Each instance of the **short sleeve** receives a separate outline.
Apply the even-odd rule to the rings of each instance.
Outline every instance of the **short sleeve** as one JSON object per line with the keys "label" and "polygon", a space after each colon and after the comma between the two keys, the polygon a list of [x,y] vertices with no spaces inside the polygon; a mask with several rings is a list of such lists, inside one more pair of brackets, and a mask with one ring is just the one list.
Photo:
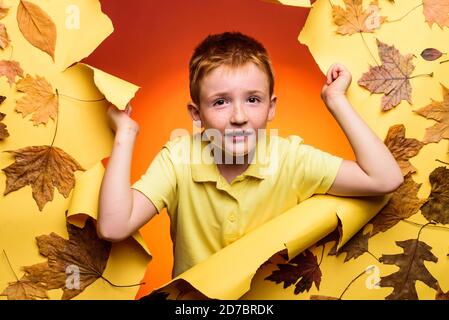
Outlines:
{"label": "short sleeve", "polygon": [[170,156],[170,151],[165,145],[156,156],[146,171],[139,180],[134,183],[131,188],[139,191],[145,195],[154,205],[157,209],[158,213],[165,207],[169,208],[175,204],[176,198],[177,184],[176,171]]}
{"label": "short sleeve", "polygon": [[295,158],[294,183],[298,197],[302,201],[310,197],[314,194],[325,194],[331,187],[337,175],[344,158],[336,156],[301,142],[296,147]]}

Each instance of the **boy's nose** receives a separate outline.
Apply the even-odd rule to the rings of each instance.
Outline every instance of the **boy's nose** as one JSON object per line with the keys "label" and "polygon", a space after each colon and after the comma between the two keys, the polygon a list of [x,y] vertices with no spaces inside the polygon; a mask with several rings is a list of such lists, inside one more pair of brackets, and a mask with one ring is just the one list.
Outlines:
{"label": "boy's nose", "polygon": [[240,124],[246,123],[248,120],[247,115],[245,111],[244,106],[242,106],[242,104],[237,103],[233,105],[233,110],[231,118],[231,123]]}

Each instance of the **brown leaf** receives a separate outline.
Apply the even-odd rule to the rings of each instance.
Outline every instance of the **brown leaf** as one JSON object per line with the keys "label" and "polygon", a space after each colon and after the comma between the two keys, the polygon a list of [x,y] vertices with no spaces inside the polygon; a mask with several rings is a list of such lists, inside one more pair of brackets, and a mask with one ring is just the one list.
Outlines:
{"label": "brown leaf", "polygon": [[[9,133],[5,124],[0,122],[0,140],[4,139],[8,137],[9,137]],[[4,120],[5,114],[0,112],[0,121]]]}
{"label": "brown leaf", "polygon": [[38,283],[33,282],[29,280],[25,277],[15,282],[11,282],[8,286],[0,295],[1,296],[6,296],[8,300],[28,300],[45,299],[49,299],[46,290],[43,286]]}
{"label": "brown leaf", "polygon": [[447,224],[449,223],[449,169],[443,167],[439,167],[434,169],[430,175],[429,179],[431,186],[431,192],[425,204],[421,207],[421,211],[424,217],[429,221],[434,221],[438,223]]}
{"label": "brown leaf", "polygon": [[370,237],[371,237],[380,232],[384,232],[391,228],[400,221],[409,217],[415,214],[426,200],[417,198],[417,195],[421,184],[417,184],[411,177],[411,173],[408,173],[404,178],[403,184],[395,191],[387,204],[369,223],[373,225]]}
{"label": "brown leaf", "polygon": [[442,84],[443,92],[443,101],[436,101],[432,99],[432,103],[413,112],[415,112],[422,116],[426,117],[428,119],[432,119],[438,121],[433,126],[426,129],[426,133],[423,142],[428,143],[438,142],[442,139],[449,139],[449,90]]}
{"label": "brown leaf", "polygon": [[385,21],[385,17],[379,15],[380,8],[378,6],[378,1],[376,0],[372,1],[367,10],[362,9],[363,0],[344,0],[346,9],[334,4],[332,11],[334,23],[338,26],[337,32],[344,35],[349,35],[361,32],[374,32],[374,30],[380,28],[381,24]]}
{"label": "brown leaf", "polygon": [[15,82],[16,75],[17,76],[23,77],[23,71],[21,67],[20,66],[19,62],[15,61],[4,60],[0,61],[0,76],[6,76],[11,87]]}
{"label": "brown leaf", "polygon": [[317,258],[311,251],[307,250],[293,258],[289,263],[277,265],[280,270],[273,271],[271,275],[265,278],[265,280],[269,280],[278,283],[284,282],[284,289],[296,283],[294,294],[298,294],[305,291],[309,291],[313,282],[318,290],[319,288],[322,274],[317,261]]}
{"label": "brown leaf", "polygon": [[15,162],[9,166],[3,169],[7,177],[4,195],[17,190],[27,185],[32,187],[33,196],[41,212],[47,202],[53,200],[53,188],[56,187],[61,194],[66,198],[68,197],[75,184],[74,171],[80,170],[84,171],[80,164],[68,154],[58,147],[40,146],[33,146],[11,151],[7,151],[15,156]]}
{"label": "brown leaf", "polygon": [[[102,276],[108,260],[111,248],[111,243],[102,239],[98,238],[95,225],[90,218],[83,229],[67,224],[69,239],[67,240],[54,233],[47,235],[43,235],[36,237],[40,253],[44,256],[48,258],[48,262],[38,264],[24,268],[30,281],[41,284],[47,290],[60,288],[63,289],[63,300],[71,299],[83,291],[88,286]],[[67,284],[78,285],[69,281],[67,277],[71,275],[69,271],[79,269],[79,287],[70,288]]]}
{"label": "brown leaf", "polygon": [[395,242],[400,247],[404,249],[404,253],[392,255],[382,255],[379,261],[385,264],[393,264],[399,266],[399,270],[394,273],[384,277],[381,277],[380,286],[383,287],[393,287],[394,289],[392,293],[386,297],[386,299],[393,300],[417,300],[418,296],[416,291],[415,284],[417,280],[424,282],[428,286],[437,290],[438,288],[438,282],[425,267],[424,261],[438,262],[438,258],[432,254],[430,246],[423,242],[416,239],[412,239],[408,240]]}
{"label": "brown leaf", "polygon": [[5,1],[1,0],[0,3],[0,19],[2,19],[7,16],[7,15],[9,11],[9,7],[5,6],[3,2]]}
{"label": "brown leaf", "polygon": [[311,295],[310,298],[310,300],[341,300],[338,298],[329,296],[319,295]]}
{"label": "brown leaf", "polygon": [[442,290],[438,285],[438,288],[435,296],[435,300],[449,300],[449,291],[445,293]]}
{"label": "brown leaf", "polygon": [[57,34],[56,27],[50,16],[38,6],[35,4],[27,1],[21,0],[17,10],[17,19],[20,30],[26,39],[34,46],[50,55],[54,62],[54,58]]}
{"label": "brown leaf", "polygon": [[412,105],[411,95],[412,89],[409,79],[415,67],[412,63],[413,54],[401,55],[399,51],[394,46],[390,46],[376,39],[378,47],[380,59],[382,64],[379,66],[370,66],[369,71],[364,73],[358,81],[359,85],[364,87],[372,93],[384,93],[381,103],[382,109],[384,111],[390,110],[399,104],[402,100],[406,100]]}
{"label": "brown leaf", "polygon": [[421,54],[422,58],[428,61],[433,61],[439,59],[442,55],[443,53],[437,49],[433,48],[428,48],[424,50],[423,50]]}
{"label": "brown leaf", "polygon": [[5,25],[0,23],[0,47],[1,49],[5,49],[9,44],[10,40],[6,29]]}
{"label": "brown leaf", "polygon": [[23,117],[27,116],[28,114],[33,113],[32,120],[34,125],[37,126],[42,123],[46,124],[51,117],[55,121],[58,111],[58,95],[54,92],[52,87],[45,78],[38,76],[35,79],[28,74],[26,77],[18,82],[16,88],[20,91],[26,93],[23,97],[17,101],[16,111],[22,113]]}
{"label": "brown leaf", "polygon": [[449,28],[449,0],[423,0],[423,12],[426,19],[425,20],[429,25],[431,28],[434,23],[438,24],[441,29],[445,26]]}
{"label": "brown leaf", "polygon": [[410,172],[416,172],[416,168],[409,162],[409,159],[417,155],[424,145],[425,144],[416,139],[410,138],[405,138],[405,126],[402,124],[400,124],[390,127],[384,142],[396,160],[401,169],[403,176]]}
{"label": "brown leaf", "polygon": [[339,256],[341,254],[345,252],[346,256],[344,262],[346,262],[351,259],[355,259],[367,252],[368,252],[368,240],[370,237],[369,233],[363,235],[363,228],[343,246],[342,246],[338,252],[336,251],[337,247],[337,242],[331,250],[328,255],[335,255]]}

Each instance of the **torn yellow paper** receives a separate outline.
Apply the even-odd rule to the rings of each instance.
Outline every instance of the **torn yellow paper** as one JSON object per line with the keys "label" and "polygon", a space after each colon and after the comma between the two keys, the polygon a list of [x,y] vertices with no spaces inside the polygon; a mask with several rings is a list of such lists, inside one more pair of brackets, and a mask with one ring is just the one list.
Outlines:
{"label": "torn yellow paper", "polygon": [[94,81],[99,90],[103,93],[107,100],[116,106],[119,110],[124,110],[129,101],[132,99],[140,87],[116,77],[106,73],[98,69],[86,64],[81,64],[86,66],[92,70],[93,72]]}
{"label": "torn yellow paper", "polygon": [[238,299],[249,291],[252,278],[261,265],[274,254],[287,248],[289,257],[294,257],[333,231],[340,222],[343,227],[343,234],[348,231],[349,235],[342,234],[343,243],[348,240],[350,236],[362,228],[388,201],[388,197],[376,197],[361,199],[340,198],[328,195],[315,195],[279,216],[271,220],[224,248],[207,259],[178,276],[163,287],[158,288],[155,292],[160,291],[170,293],[170,299],[176,297],[179,292],[178,287],[181,281],[185,281],[207,297],[214,299]]}
{"label": "torn yellow paper", "polygon": [[[427,48],[435,48],[443,52],[449,52],[449,28],[442,29],[437,26],[429,27],[425,22],[422,6],[411,10],[415,5],[407,1],[397,1],[393,4],[386,1],[379,2],[381,16],[386,16],[390,22],[384,23],[373,33],[354,34],[350,36],[344,36],[336,33],[337,26],[332,22],[332,8],[330,4],[343,6],[343,1],[318,0],[314,3],[304,27],[298,37],[300,44],[306,44],[324,75],[333,63],[342,63],[352,72],[352,82],[347,93],[348,98],[354,108],[378,136],[383,140],[391,126],[398,124],[405,124],[407,138],[414,138],[422,141],[427,127],[435,123],[412,112],[428,104],[433,100],[442,101],[441,84],[449,86],[449,64],[437,61],[429,62],[421,58],[420,53]],[[380,60],[376,43],[376,38],[389,45],[393,45],[403,54],[415,54],[412,62],[416,67],[411,76],[433,73],[433,77],[416,77],[410,80],[412,87],[412,105],[404,101],[388,112],[382,112],[380,105],[381,94],[373,94],[356,84],[359,78]],[[366,281],[375,276],[386,276],[396,271],[398,266],[380,263],[368,255],[343,263],[343,257],[325,257],[322,269],[324,278],[336,278],[332,285],[323,280],[318,294],[338,297],[350,281],[358,274],[371,264],[377,268],[376,274],[366,274]],[[418,225],[405,222],[400,222],[392,228],[369,239],[369,249],[372,255],[379,258],[384,254],[395,254],[401,251],[394,242],[399,240],[416,239],[420,226],[428,222],[419,212],[408,219]],[[449,156],[447,152],[447,141],[443,140],[438,143],[426,144],[418,154],[409,161],[418,169],[412,176],[414,181],[421,184],[418,197],[426,199],[430,192],[429,174],[440,165],[435,158],[449,163]],[[449,263],[447,256],[447,230],[428,227],[421,234],[420,239],[432,247],[432,253],[438,257],[438,263],[426,263],[426,267],[436,279],[444,292],[449,291],[449,278],[447,274]],[[371,288],[365,284],[363,280],[358,280],[345,294],[344,299],[383,299],[393,291],[391,287]],[[435,299],[435,290],[417,280],[416,287],[420,299]],[[369,5],[369,0],[363,2],[364,8]],[[398,20],[408,12],[409,14]]]}

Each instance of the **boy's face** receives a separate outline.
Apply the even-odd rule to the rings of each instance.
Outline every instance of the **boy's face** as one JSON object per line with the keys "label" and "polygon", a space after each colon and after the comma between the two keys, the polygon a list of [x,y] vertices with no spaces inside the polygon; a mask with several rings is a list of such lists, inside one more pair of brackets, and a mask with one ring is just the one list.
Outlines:
{"label": "boy's face", "polygon": [[190,102],[187,107],[194,122],[200,120],[202,125],[206,129],[215,129],[219,136],[214,135],[214,143],[228,153],[234,156],[240,156],[248,154],[254,148],[257,137],[258,129],[265,129],[268,121],[273,120],[275,113],[276,95],[269,96],[269,85],[268,76],[255,64],[251,62],[237,68],[233,68],[223,65],[214,69],[202,79],[200,89],[200,106]]}

